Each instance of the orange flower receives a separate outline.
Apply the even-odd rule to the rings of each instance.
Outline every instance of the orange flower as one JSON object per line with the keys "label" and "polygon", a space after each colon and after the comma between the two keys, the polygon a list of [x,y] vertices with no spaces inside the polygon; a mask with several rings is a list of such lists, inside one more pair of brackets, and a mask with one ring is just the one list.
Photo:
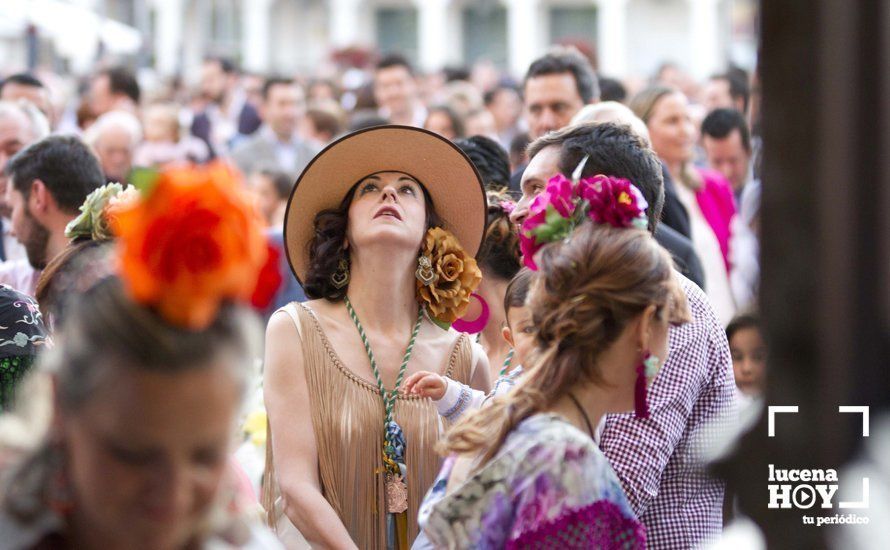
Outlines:
{"label": "orange flower", "polygon": [[426,304],[431,317],[443,325],[450,325],[465,314],[469,304],[470,294],[481,284],[482,276],[475,260],[465,252],[454,235],[444,229],[436,227],[429,230],[424,240],[422,254],[430,258],[437,277],[436,282],[428,286],[417,280],[416,290],[420,302]]}
{"label": "orange flower", "polygon": [[203,167],[176,168],[160,173],[152,189],[135,205],[116,211],[110,220],[119,239],[120,275],[134,300],[154,307],[169,323],[199,331],[212,322],[222,301],[227,299],[249,301],[256,287],[259,274],[269,256],[259,211],[241,188],[237,174],[222,162]]}

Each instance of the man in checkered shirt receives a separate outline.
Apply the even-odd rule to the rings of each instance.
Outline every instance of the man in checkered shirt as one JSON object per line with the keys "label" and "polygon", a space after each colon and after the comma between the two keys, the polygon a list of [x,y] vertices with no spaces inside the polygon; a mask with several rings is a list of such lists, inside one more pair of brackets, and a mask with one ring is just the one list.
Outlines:
{"label": "man in checkered shirt", "polygon": [[[692,549],[719,535],[722,528],[723,483],[706,476],[702,457],[718,434],[718,425],[735,410],[734,378],[726,335],[702,290],[678,273],[687,298],[692,320],[684,325],[670,328],[668,359],[649,390],[650,419],[636,419],[632,413],[607,415],[599,443],[621,481],[631,505],[647,529],[647,549]],[[582,175],[586,177],[601,173],[629,179],[639,187],[649,205],[650,230],[655,230],[664,199],[661,165],[653,151],[627,127],[606,124],[569,127],[540,138],[529,147],[530,162],[522,179],[523,196],[510,218],[518,225],[526,217],[530,201],[543,190],[548,179],[557,173],[571,174],[584,157],[588,156]]]}

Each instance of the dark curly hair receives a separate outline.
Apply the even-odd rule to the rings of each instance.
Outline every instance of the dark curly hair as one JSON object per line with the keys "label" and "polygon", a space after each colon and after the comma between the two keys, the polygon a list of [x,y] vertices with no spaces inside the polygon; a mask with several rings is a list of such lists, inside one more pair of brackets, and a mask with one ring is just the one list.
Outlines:
{"label": "dark curly hair", "polygon": [[[311,299],[326,299],[330,301],[340,301],[346,296],[348,285],[338,289],[332,284],[331,277],[337,270],[341,259],[348,259],[348,255],[343,248],[348,224],[348,212],[354,197],[354,193],[360,182],[356,182],[346,194],[338,207],[320,211],[315,217],[313,238],[308,242],[309,264],[303,285],[306,296]],[[422,183],[418,181],[423,192],[427,209],[426,229],[434,227],[447,228],[437,213],[431,197]]]}
{"label": "dark curly hair", "polygon": [[496,141],[481,135],[476,135],[454,142],[470,159],[482,176],[486,189],[493,191],[499,191],[509,188],[510,182],[510,166],[508,154]]}

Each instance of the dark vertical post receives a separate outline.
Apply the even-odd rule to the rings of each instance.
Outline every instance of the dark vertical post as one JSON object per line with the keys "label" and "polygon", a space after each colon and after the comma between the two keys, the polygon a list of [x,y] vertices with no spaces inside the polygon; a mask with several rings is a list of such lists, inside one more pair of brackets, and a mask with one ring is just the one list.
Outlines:
{"label": "dark vertical post", "polygon": [[767,405],[798,405],[799,414],[777,416],[775,438],[768,438],[766,415],[744,439],[729,468],[729,477],[738,489],[741,508],[763,528],[770,548],[807,549],[824,547],[827,528],[803,525],[802,515],[819,515],[818,506],[808,510],[768,510],[768,464],[780,468],[840,468],[860,445],[861,418],[837,413],[840,405],[870,405],[873,418],[890,404],[890,337],[890,154],[890,37],[890,3],[865,0],[786,0],[761,2],[762,30],[763,137],[762,278],[761,307],[770,350]]}

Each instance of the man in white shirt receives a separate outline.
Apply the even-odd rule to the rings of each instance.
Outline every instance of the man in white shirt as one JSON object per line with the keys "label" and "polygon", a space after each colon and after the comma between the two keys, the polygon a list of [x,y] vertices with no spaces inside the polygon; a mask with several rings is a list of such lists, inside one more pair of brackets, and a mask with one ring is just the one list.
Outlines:
{"label": "man in white shirt", "polygon": [[66,226],[75,217],[88,194],[105,183],[98,160],[85,143],[75,136],[49,136],[27,147],[15,155],[6,166],[8,181],[5,197],[11,211],[12,232],[25,247],[27,258],[5,263],[0,267],[0,281],[28,295],[34,295],[39,274],[54,257],[63,251],[70,242],[65,235]]}

